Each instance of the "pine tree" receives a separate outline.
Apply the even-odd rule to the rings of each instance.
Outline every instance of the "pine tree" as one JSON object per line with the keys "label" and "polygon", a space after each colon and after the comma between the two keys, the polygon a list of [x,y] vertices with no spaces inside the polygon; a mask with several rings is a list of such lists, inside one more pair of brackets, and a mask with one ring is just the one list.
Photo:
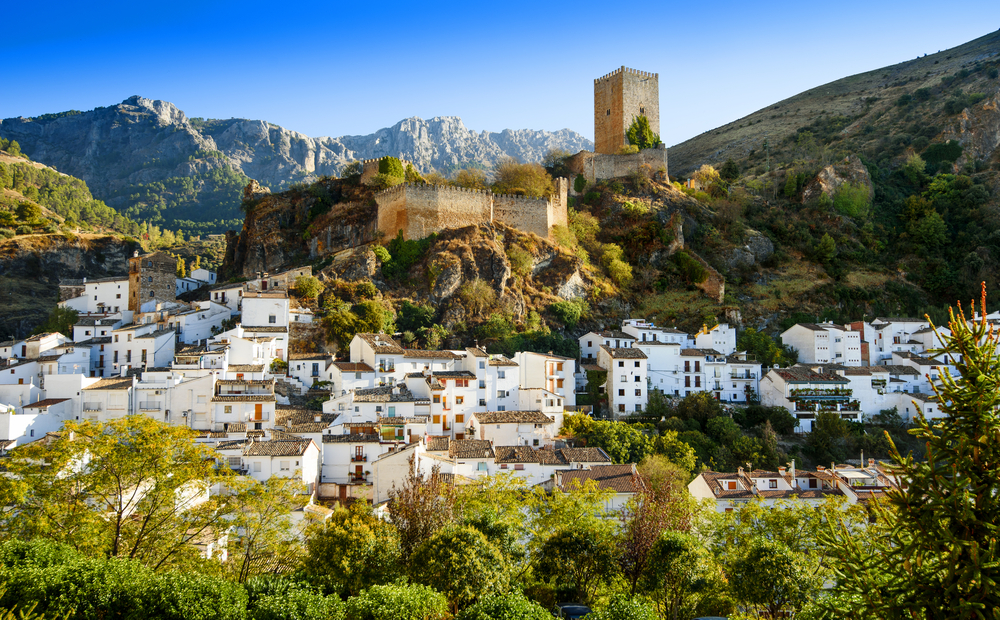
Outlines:
{"label": "pine tree", "polygon": [[634,118],[634,119],[626,134],[629,144],[636,145],[641,149],[654,148],[661,144],[660,136],[654,133],[651,129],[648,119],[644,114]]}
{"label": "pine tree", "polygon": [[997,348],[1000,335],[986,320],[984,283],[978,318],[973,301],[968,319],[962,310],[950,312],[950,336],[938,334],[945,347],[935,353],[946,355],[959,373],[957,377],[942,371],[940,383],[934,387],[945,417],[929,421],[920,413],[913,434],[927,443],[926,461],[918,462],[892,448],[893,472],[905,486],[888,494],[886,502],[873,502],[872,512],[877,521],[863,533],[841,525],[829,531],[827,543],[840,581],[826,607],[827,614],[834,617],[915,618],[997,618],[1000,614],[1000,477],[1000,359]]}

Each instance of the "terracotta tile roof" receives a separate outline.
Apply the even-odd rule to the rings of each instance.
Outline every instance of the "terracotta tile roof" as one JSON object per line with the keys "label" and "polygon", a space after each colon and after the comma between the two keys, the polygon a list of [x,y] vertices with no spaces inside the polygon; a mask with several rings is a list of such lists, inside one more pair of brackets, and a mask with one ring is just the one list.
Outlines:
{"label": "terracotta tile roof", "polygon": [[276,429],[271,429],[271,439],[275,441],[299,441],[303,440],[303,438],[293,433],[280,430]]}
{"label": "terracotta tile roof", "polygon": [[93,390],[126,390],[133,387],[133,381],[131,377],[124,378],[118,377],[100,379],[99,381],[87,387],[82,388],[84,391]]}
{"label": "terracotta tile roof", "polygon": [[885,366],[878,366],[887,370],[891,375],[901,375],[918,376],[921,374],[914,367],[906,365],[883,365]]}
{"label": "terracotta tile roof", "polygon": [[647,359],[647,355],[639,348],[612,348],[602,344],[601,349],[605,351],[614,359]]}
{"label": "terracotta tile roof", "polygon": [[490,357],[488,363],[489,366],[507,367],[517,367],[518,365],[516,362],[499,354]]}
{"label": "terracotta tile roof", "polygon": [[286,431],[290,433],[296,433],[300,434],[305,433],[320,433],[330,427],[330,423],[321,421],[322,422],[310,422],[288,425],[286,427]]}
{"label": "terracotta tile roof", "polygon": [[461,357],[450,351],[408,349],[404,349],[404,357],[411,358],[457,359]]}
{"label": "terracotta tile roof", "polygon": [[265,333],[284,333],[288,331],[288,327],[284,326],[271,325],[265,326],[252,326],[242,325],[244,332]]}
{"label": "terracotta tile roof", "polygon": [[224,439],[228,438],[228,433],[225,431],[213,431],[209,432],[205,435],[209,438]]}
{"label": "terracotta tile roof", "polygon": [[225,429],[227,433],[238,433],[243,432],[244,434],[247,430],[246,423],[239,422],[235,423],[225,423]]}
{"label": "terracotta tile roof", "polygon": [[554,450],[546,448],[542,448],[534,452],[539,464],[544,465],[553,465],[557,466],[568,465],[569,461],[564,454],[564,450]]}
{"label": "terracotta tile roof", "polygon": [[82,341],[75,343],[80,346],[91,346],[110,343],[112,339],[110,336],[105,336],[103,337],[98,337],[92,338]]}
{"label": "terracotta tile roof", "polygon": [[461,370],[459,371],[433,371],[432,376],[436,379],[475,379],[476,375],[469,371]]}
{"label": "terracotta tile roof", "polygon": [[636,340],[635,337],[622,331],[614,330],[595,331],[594,333],[604,338],[627,340]]}
{"label": "terracotta tile roof", "polygon": [[464,350],[474,357],[481,357],[485,358],[489,355],[481,349],[476,347],[469,347]]}
{"label": "terracotta tile roof", "polygon": [[276,402],[275,396],[272,394],[242,394],[240,395],[217,395],[212,397],[210,402]]}
{"label": "terracotta tile roof", "polygon": [[323,443],[380,443],[381,439],[379,435],[375,434],[342,434],[338,435],[332,434],[324,434],[322,438]]}
{"label": "terracotta tile roof", "polygon": [[238,440],[224,441],[217,443],[214,447],[215,451],[228,450],[243,449],[247,445],[248,441],[244,439],[242,440]]}
{"label": "terracotta tile roof", "polygon": [[576,482],[582,485],[591,480],[595,482],[600,489],[609,489],[617,493],[637,493],[641,488],[642,482],[635,470],[634,464],[624,464],[622,465],[600,465],[594,466],[589,469],[571,470],[556,473],[559,487],[563,490],[570,490]]}
{"label": "terracotta tile roof", "polygon": [[317,361],[327,361],[332,359],[332,355],[325,353],[290,353],[288,356],[289,360],[302,361],[306,360]]}
{"label": "terracotta tile roof", "polygon": [[610,463],[611,459],[601,448],[593,447],[583,447],[581,448],[563,448],[558,451],[567,462],[578,463]]}
{"label": "terracotta tile roof", "polygon": [[815,372],[809,368],[800,366],[793,366],[793,367],[781,369],[775,369],[771,371],[779,376],[787,382],[798,383],[850,383],[847,379],[834,374],[822,373]]}
{"label": "terracotta tile roof", "polygon": [[254,379],[216,379],[216,385],[272,385],[276,381],[272,378],[270,379],[262,379],[258,380]]}
{"label": "terracotta tile roof", "polygon": [[59,403],[66,401],[70,399],[64,398],[49,398],[27,405],[22,406],[24,409],[35,408],[41,409],[46,408]]}
{"label": "terracotta tile roof", "polygon": [[388,386],[384,387],[355,389],[354,394],[354,402],[414,402],[418,399],[407,389],[400,388],[397,394],[393,392],[394,388]]}
{"label": "terracotta tile roof", "polygon": [[235,372],[264,372],[264,364],[230,364],[228,367],[228,371]]}
{"label": "terracotta tile roof", "polygon": [[493,411],[489,412],[479,413],[472,414],[483,424],[500,424],[517,423],[552,424],[553,420],[541,412],[535,411]]}
{"label": "terracotta tile roof", "polygon": [[279,456],[301,456],[305,453],[309,446],[313,444],[312,440],[272,440],[268,441],[255,441],[244,451],[244,456],[268,456],[272,457]]}
{"label": "terracotta tile roof", "polygon": [[374,372],[373,368],[365,363],[361,362],[360,363],[352,362],[334,362],[333,365],[343,372]]}
{"label": "terracotta tile roof", "polygon": [[496,463],[538,463],[539,459],[535,450],[528,446],[496,446],[494,449]]}
{"label": "terracotta tile roof", "polygon": [[449,447],[450,438],[446,436],[429,436],[426,441],[426,450],[438,452],[441,451],[447,451]]}
{"label": "terracotta tile roof", "polygon": [[721,356],[722,354],[718,351],[714,349],[686,348],[681,350],[680,354],[683,356]]}
{"label": "terracotta tile roof", "polygon": [[483,440],[465,439],[461,440],[454,440],[449,443],[448,450],[449,456],[455,458],[493,458],[494,454],[491,442]]}
{"label": "terracotta tile roof", "polygon": [[384,334],[361,333],[356,335],[369,345],[376,353],[393,354],[404,354],[404,349],[390,337]]}
{"label": "terracotta tile roof", "polygon": [[302,424],[315,423],[315,416],[319,415],[322,423],[327,424],[331,423],[336,419],[338,414],[334,413],[328,414],[321,411],[307,409],[286,405],[276,405],[275,412],[275,425],[297,425]]}

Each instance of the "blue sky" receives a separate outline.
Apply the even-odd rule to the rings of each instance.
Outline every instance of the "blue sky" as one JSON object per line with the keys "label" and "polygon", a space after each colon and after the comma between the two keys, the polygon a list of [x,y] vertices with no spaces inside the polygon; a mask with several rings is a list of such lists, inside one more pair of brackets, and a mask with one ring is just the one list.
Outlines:
{"label": "blue sky", "polygon": [[959,45],[1000,28],[1000,2],[933,1],[717,3],[529,2],[444,2],[428,5],[384,1],[236,3],[182,0],[170,3],[12,3],[4,9],[6,51],[0,100],[0,118],[112,105],[134,94],[171,101],[191,117],[263,119],[312,136],[367,134],[411,116],[458,115],[470,129],[497,131],[505,128],[572,129],[593,138],[592,80],[623,65],[660,74],[661,135],[670,146],[816,85]]}

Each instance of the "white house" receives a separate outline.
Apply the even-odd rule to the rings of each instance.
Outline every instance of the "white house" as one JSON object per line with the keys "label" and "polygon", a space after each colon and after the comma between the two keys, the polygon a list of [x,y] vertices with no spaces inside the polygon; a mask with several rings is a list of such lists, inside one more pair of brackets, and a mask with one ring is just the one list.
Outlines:
{"label": "white house", "polygon": [[263,482],[273,476],[293,478],[302,482],[310,496],[315,494],[319,481],[320,451],[312,440],[272,440],[263,441],[252,441],[243,450],[243,467],[248,475],[256,480]]}
{"label": "white house", "polygon": [[627,348],[632,346],[636,339],[633,335],[628,334],[623,331],[609,330],[603,330],[601,331],[592,331],[585,334],[578,339],[581,353],[581,360],[588,361],[596,363],[599,351],[602,346],[607,346],[611,348]]}
{"label": "white house", "polygon": [[84,279],[82,283],[84,291],[82,295],[59,302],[59,306],[72,309],[82,314],[92,314],[115,313],[128,309],[129,280],[127,276],[90,279]]}
{"label": "white house", "polygon": [[796,366],[788,368],[769,370],[760,383],[762,404],[769,406],[781,406],[787,408],[799,421],[798,432],[810,432],[817,413],[821,411],[836,412],[843,419],[856,422],[861,422],[860,402],[856,400],[850,387],[850,381],[842,376],[828,372],[817,372],[805,366]]}
{"label": "white house", "polygon": [[639,348],[610,348],[603,344],[598,354],[598,365],[607,371],[607,384],[608,404],[611,411],[616,415],[641,411],[645,409],[648,399],[646,356]]}
{"label": "white house", "polygon": [[609,490],[613,492],[605,502],[604,508],[607,512],[613,513],[621,510],[635,494],[641,491],[644,484],[637,472],[635,463],[621,465],[596,465],[586,468],[567,470],[556,470],[551,480],[543,483],[543,487],[549,490],[557,488],[564,492],[570,491],[592,481],[602,490]]}
{"label": "white house", "polygon": [[576,404],[575,389],[576,361],[572,358],[555,355],[551,353],[546,354],[531,352],[519,352],[514,356],[514,360],[519,366],[519,389],[542,388],[563,398],[565,407],[574,408]]}
{"label": "white house", "polygon": [[851,330],[849,326],[842,326],[829,322],[820,324],[808,323],[796,324],[781,334],[781,341],[798,352],[799,363],[809,363],[838,364],[851,367],[862,366],[862,348],[863,332]]}
{"label": "white house", "polygon": [[492,445],[542,447],[551,447],[555,436],[559,433],[555,418],[538,411],[506,411],[498,412],[472,413],[465,427],[465,437],[489,441]]}

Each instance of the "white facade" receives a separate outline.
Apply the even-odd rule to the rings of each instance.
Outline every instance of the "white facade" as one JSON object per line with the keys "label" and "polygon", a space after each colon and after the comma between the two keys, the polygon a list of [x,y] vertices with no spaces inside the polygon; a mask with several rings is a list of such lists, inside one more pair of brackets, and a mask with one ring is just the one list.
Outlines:
{"label": "white facade", "polygon": [[781,334],[781,341],[798,352],[800,363],[840,364],[845,366],[856,367],[863,365],[862,352],[863,332],[853,331],[846,326],[841,326],[828,322],[820,324],[803,323],[794,325]]}
{"label": "white facade", "polygon": [[78,297],[59,302],[59,306],[74,309],[81,313],[116,313],[128,309],[129,280],[127,276],[84,280],[84,294]]}
{"label": "white facade", "polygon": [[621,415],[643,411],[647,405],[648,397],[646,355],[639,348],[610,348],[603,344],[598,354],[598,364],[608,372],[606,386],[609,408],[613,415]]}

